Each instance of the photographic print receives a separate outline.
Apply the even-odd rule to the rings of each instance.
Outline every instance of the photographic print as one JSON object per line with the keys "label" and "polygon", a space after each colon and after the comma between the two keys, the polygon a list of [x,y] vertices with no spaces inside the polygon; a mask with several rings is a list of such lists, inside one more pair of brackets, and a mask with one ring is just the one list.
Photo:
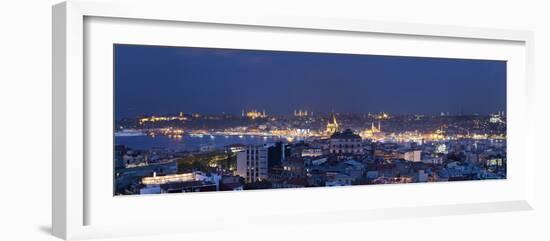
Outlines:
{"label": "photographic print", "polygon": [[506,178],[506,61],[306,52],[114,44],[114,150],[113,157],[114,195],[136,195],[193,192],[236,191],[271,189],[323,187],[465,181],[477,181]]}

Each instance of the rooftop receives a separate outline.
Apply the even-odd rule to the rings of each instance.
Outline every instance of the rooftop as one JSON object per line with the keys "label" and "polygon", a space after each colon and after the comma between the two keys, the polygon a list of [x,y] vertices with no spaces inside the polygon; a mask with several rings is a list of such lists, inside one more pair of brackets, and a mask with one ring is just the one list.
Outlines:
{"label": "rooftop", "polygon": [[352,130],[348,129],[345,130],[341,132],[335,132],[332,136],[331,134],[331,139],[361,139],[361,137],[353,132]]}

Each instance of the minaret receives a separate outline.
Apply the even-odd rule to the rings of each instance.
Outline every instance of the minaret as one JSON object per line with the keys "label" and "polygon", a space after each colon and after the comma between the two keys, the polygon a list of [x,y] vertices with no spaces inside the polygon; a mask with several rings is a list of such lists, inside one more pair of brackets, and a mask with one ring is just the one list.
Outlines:
{"label": "minaret", "polygon": [[380,119],[378,122],[378,131],[381,132],[381,130]]}
{"label": "minaret", "polygon": [[246,116],[245,115],[245,112],[243,108],[242,110],[242,117]]}
{"label": "minaret", "polygon": [[335,126],[337,131],[338,127],[338,124],[336,118],[336,117],[333,113],[332,118],[333,116],[333,123]]}
{"label": "minaret", "polygon": [[326,131],[327,133],[332,134],[338,131],[339,126],[338,125],[336,118],[334,114],[332,114],[332,118],[328,120]]}

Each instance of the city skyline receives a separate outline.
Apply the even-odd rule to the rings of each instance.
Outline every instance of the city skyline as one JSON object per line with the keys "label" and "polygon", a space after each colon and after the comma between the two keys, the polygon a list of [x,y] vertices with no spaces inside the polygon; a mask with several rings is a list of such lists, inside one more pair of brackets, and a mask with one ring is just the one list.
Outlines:
{"label": "city skyline", "polygon": [[114,195],[137,195],[292,188],[308,188],[346,186],[494,180],[507,178],[506,149],[506,62],[500,61],[296,52],[128,45],[115,45],[115,115],[113,135]]}
{"label": "city skyline", "polygon": [[291,115],[294,110],[307,110],[316,113],[366,113],[388,112],[394,114],[438,114],[442,112],[473,114],[487,114],[506,110],[506,65],[505,61],[449,59],[363,55],[251,50],[244,50],[128,45],[115,45],[115,118],[123,118],[151,114],[184,113],[227,114],[240,115],[242,110],[257,109],[275,115]]}

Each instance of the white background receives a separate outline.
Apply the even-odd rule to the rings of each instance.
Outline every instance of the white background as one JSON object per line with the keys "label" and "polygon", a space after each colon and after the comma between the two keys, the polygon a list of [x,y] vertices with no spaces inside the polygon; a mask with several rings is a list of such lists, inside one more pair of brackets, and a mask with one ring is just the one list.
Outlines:
{"label": "white background", "polygon": [[[544,158],[545,136],[549,134],[547,121],[550,109],[544,102],[550,102],[549,91],[550,71],[546,65],[550,56],[550,23],[549,7],[545,5],[545,1],[472,1],[468,0],[454,1],[429,0],[367,1],[276,1],[265,1],[223,1],[229,3],[204,1],[200,4],[210,4],[213,15],[218,11],[264,11],[284,14],[341,18],[351,18],[484,27],[525,29],[535,31],[535,71],[537,98],[537,114],[531,117],[537,120],[538,146],[537,199],[535,205],[536,211],[526,212],[473,215],[362,222],[326,225],[305,225],[294,228],[256,230],[238,229],[178,236],[127,238],[116,240],[180,240],[184,238],[214,239],[267,240],[302,239],[312,240],[381,239],[400,240],[454,240],[477,239],[498,240],[508,239],[549,240],[548,230],[550,213],[550,190],[545,174],[550,166]],[[59,1],[37,0],[2,2],[0,10],[0,122],[0,145],[2,166],[0,177],[1,190],[0,207],[0,240],[57,240],[49,234],[51,213],[51,76],[51,5]]]}

